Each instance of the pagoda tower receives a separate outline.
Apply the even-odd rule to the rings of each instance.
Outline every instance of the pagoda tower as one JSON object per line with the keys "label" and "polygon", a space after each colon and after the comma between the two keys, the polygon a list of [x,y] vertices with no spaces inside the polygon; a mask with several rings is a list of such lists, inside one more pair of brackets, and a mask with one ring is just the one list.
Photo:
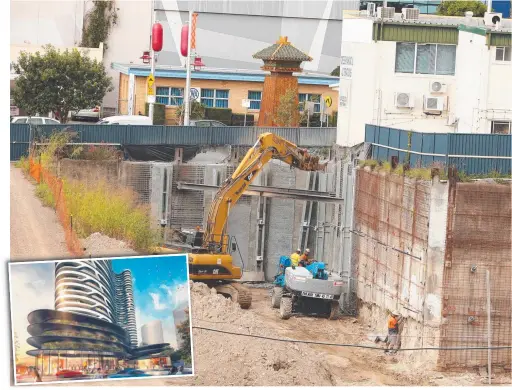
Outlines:
{"label": "pagoda tower", "polygon": [[[285,36],[280,38],[276,43],[254,54],[253,58],[263,60],[264,65],[260,69],[271,72],[265,76],[258,125],[259,127],[272,127],[277,126],[275,119],[281,96],[291,89],[298,91],[298,79],[292,74],[301,72],[301,63],[305,61],[312,61],[311,57],[294,47]],[[298,126],[299,117],[298,112],[293,116],[292,127]],[[296,103],[298,106],[298,93],[296,96]]]}

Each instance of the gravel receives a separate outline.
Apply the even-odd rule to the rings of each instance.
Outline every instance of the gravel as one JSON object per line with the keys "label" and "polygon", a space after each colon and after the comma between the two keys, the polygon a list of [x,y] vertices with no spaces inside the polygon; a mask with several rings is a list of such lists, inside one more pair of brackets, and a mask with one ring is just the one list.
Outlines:
{"label": "gravel", "polygon": [[44,207],[39,199],[35,194],[35,187],[24,175],[22,171],[11,164],[10,169],[10,256],[13,261],[52,260],[69,258],[70,256],[66,246],[64,232],[57,218],[55,211],[49,207]]}
{"label": "gravel", "polygon": [[138,255],[138,253],[129,247],[127,243],[116,239],[111,238],[100,233],[96,232],[85,239],[81,240],[85,253],[85,257],[93,257],[91,258],[103,257],[134,256]]}

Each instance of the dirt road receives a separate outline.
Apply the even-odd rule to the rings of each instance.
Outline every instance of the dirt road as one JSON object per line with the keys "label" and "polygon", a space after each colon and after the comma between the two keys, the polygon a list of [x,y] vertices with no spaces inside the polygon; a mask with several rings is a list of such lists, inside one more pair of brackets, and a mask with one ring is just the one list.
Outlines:
{"label": "dirt road", "polygon": [[65,244],[64,232],[52,208],[44,207],[35,194],[35,186],[26,179],[20,169],[16,168],[11,164],[10,169],[10,249],[11,259],[17,261],[68,258],[69,254]]}

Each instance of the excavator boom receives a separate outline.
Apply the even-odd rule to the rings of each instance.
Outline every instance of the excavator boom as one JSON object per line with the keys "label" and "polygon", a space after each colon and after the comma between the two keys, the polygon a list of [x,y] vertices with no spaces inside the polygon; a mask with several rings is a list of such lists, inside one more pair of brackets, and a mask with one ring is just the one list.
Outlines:
{"label": "excavator boom", "polygon": [[207,225],[202,246],[214,252],[226,253],[226,224],[230,210],[236,203],[263,168],[271,159],[277,159],[283,161],[293,167],[306,171],[317,171],[325,169],[325,164],[319,164],[319,157],[310,155],[306,150],[298,147],[294,144],[272,133],[263,133],[259,137],[257,142],[247,153],[231,177],[227,179],[217,193],[211,205],[207,221]]}
{"label": "excavator boom", "polygon": [[266,164],[272,159],[278,159],[296,168],[306,171],[323,171],[326,164],[320,164],[318,157],[310,155],[306,150],[272,133],[262,133],[256,143],[247,153],[231,177],[226,180],[217,193],[210,207],[205,231],[203,237],[201,250],[189,254],[189,273],[192,280],[201,281],[214,286],[218,293],[229,296],[246,310],[251,304],[251,291],[241,284],[233,281],[242,277],[242,268],[233,265],[233,260],[228,247],[229,236],[227,235],[226,228],[230,210],[237,202]]}

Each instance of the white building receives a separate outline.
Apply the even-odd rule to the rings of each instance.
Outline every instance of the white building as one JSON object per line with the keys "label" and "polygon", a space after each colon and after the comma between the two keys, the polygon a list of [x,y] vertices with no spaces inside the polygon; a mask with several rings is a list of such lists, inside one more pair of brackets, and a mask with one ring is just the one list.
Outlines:
{"label": "white building", "polygon": [[415,11],[410,10],[407,18],[392,13],[385,19],[367,15],[365,11],[345,11],[342,31],[341,64],[339,90],[337,144],[351,146],[364,141],[366,124],[426,132],[494,133],[510,133],[512,117],[512,104],[511,19],[496,22],[495,14],[488,15],[484,18],[466,17],[442,17],[430,15],[414,15]]}
{"label": "white building", "polygon": [[163,328],[161,320],[153,320],[146,324],[141,327],[141,339],[142,337],[141,343],[143,346],[147,345],[160,344],[164,343]]}

